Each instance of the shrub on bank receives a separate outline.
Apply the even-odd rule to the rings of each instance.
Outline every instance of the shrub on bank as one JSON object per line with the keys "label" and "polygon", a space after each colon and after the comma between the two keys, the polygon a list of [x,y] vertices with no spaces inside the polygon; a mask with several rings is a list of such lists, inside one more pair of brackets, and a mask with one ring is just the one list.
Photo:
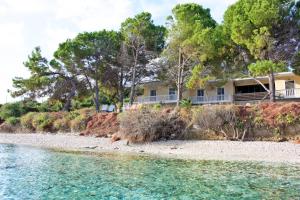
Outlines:
{"label": "shrub on bank", "polygon": [[84,109],[78,110],[70,112],[41,112],[43,113],[35,112],[31,112],[26,114],[21,117],[20,121],[22,129],[28,130],[32,132],[68,132],[70,131],[75,132],[79,132],[85,129],[88,122],[95,113],[94,109],[86,108]]}
{"label": "shrub on bank", "polygon": [[14,126],[20,123],[20,118],[16,117],[10,117],[6,119],[6,123],[8,123],[10,125]]}
{"label": "shrub on bank", "polygon": [[71,131],[70,126],[70,120],[65,117],[64,118],[60,118],[55,120],[53,123],[53,129],[58,132],[67,132]]}
{"label": "shrub on bank", "polygon": [[202,132],[212,132],[217,134],[221,134],[227,139],[231,139],[236,140],[241,139],[243,140],[246,136],[250,129],[252,120],[251,121],[252,116],[244,107],[240,107],[232,105],[218,105],[214,106],[204,106],[200,108],[193,111],[193,124],[197,124]]}
{"label": "shrub on bank", "polygon": [[25,129],[29,130],[30,131],[35,131],[35,127],[34,129],[33,124],[32,122],[35,115],[37,115],[37,113],[35,112],[31,112],[29,113],[28,113],[22,116],[20,119],[21,126]]}
{"label": "shrub on bank", "polygon": [[6,120],[11,117],[20,117],[23,113],[24,115],[24,110],[20,102],[15,102],[17,103],[11,103],[3,104],[5,105],[1,106],[0,111],[0,118],[4,119],[5,120]]}
{"label": "shrub on bank", "polygon": [[160,110],[145,108],[143,108],[138,110],[128,111],[122,114],[119,118],[120,125],[120,129],[119,134],[122,139],[126,139],[132,142],[149,142],[158,140],[163,139],[175,139],[182,138],[186,131],[189,124],[181,117],[179,112],[175,110],[167,109]]}
{"label": "shrub on bank", "polygon": [[37,132],[52,132],[53,130],[52,126],[55,119],[51,113],[38,113],[33,117],[32,124],[32,125]]}

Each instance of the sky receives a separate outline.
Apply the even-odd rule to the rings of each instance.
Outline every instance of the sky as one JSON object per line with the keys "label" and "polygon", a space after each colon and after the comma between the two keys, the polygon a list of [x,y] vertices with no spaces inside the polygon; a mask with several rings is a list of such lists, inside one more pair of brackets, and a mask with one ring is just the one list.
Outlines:
{"label": "sky", "polygon": [[167,16],[171,14],[171,10],[176,4],[181,3],[194,2],[202,5],[203,7],[211,9],[211,14],[218,23],[222,22],[223,15],[227,7],[237,1],[235,0],[0,0],[0,100],[0,104],[2,103],[14,101],[7,92],[8,89],[12,90],[12,78],[17,77],[27,77],[29,74],[23,64],[35,46],[40,46],[43,54],[50,60],[54,51],[58,48],[58,44],[69,38],[75,37],[79,32],[90,31],[96,31],[104,29],[113,30],[118,30],[121,23],[128,17],[132,17],[139,12],[146,11],[151,13],[155,23],[163,25]]}

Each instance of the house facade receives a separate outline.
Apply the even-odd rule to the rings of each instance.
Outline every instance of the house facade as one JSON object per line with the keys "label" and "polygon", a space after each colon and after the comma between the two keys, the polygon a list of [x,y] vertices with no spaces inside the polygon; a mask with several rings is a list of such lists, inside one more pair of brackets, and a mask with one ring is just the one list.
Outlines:
{"label": "house facade", "polygon": [[[183,94],[183,99],[190,99],[193,105],[210,104],[237,103],[248,103],[266,100],[269,98],[268,94],[262,85],[252,78],[239,78],[230,80],[224,83],[221,83],[217,81],[208,81],[206,88],[186,89]],[[154,81],[143,84],[144,91],[143,95],[136,98],[135,104],[154,104],[158,103],[167,104],[176,103],[177,95],[176,87],[167,85],[158,81]],[[275,79],[276,99],[284,101],[287,100],[300,100],[300,77],[291,72],[284,72],[275,74]],[[257,77],[256,79],[263,83],[266,88],[269,88],[269,83],[267,75],[266,77]]]}

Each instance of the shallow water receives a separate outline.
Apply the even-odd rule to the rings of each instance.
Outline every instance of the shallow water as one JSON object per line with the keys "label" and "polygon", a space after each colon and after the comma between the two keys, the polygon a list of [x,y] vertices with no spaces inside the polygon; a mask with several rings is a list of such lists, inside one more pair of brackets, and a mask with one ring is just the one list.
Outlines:
{"label": "shallow water", "polygon": [[67,153],[61,153],[49,150],[20,146],[0,144],[0,199],[89,199],[242,199],[300,199],[300,165],[294,165],[277,164],[250,162],[197,161],[178,160],[138,156],[128,156],[113,154],[105,154],[97,156]]}

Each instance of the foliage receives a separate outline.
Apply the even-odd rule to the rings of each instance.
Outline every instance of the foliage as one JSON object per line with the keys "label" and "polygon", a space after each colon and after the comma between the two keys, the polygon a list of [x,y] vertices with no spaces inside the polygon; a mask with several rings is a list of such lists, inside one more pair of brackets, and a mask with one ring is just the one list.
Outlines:
{"label": "foliage", "polygon": [[10,125],[14,126],[20,123],[20,118],[14,117],[10,117],[6,119],[6,123],[8,123]]}
{"label": "foliage", "polygon": [[70,122],[70,127],[72,132],[79,132],[83,131],[86,128],[87,122],[86,120],[88,120],[82,116],[79,116],[77,117]]}
{"label": "foliage", "polygon": [[166,32],[165,27],[161,26],[156,26],[153,22],[151,14],[147,12],[143,12],[136,15],[132,18],[127,18],[121,25],[121,33],[124,39],[124,48],[126,48],[126,56],[131,59],[127,59],[129,67],[129,69],[131,72],[131,77],[130,104],[132,105],[134,100],[135,92],[135,88],[142,78],[152,75],[152,70],[146,67],[150,60],[156,58],[163,49],[165,45],[165,41],[164,39]]}
{"label": "foliage", "polygon": [[89,120],[90,121],[92,117],[92,116],[96,114],[95,110],[94,109],[86,108],[84,109],[78,110],[70,114],[69,119],[71,119],[70,124],[70,128],[72,132],[80,132],[84,130],[85,130],[86,127]]}
{"label": "foliage", "polygon": [[270,74],[272,72],[282,72],[287,70],[287,68],[285,64],[281,62],[279,63],[275,63],[270,60],[265,60],[261,61],[257,61],[256,63],[252,63],[248,68],[249,68],[249,72],[250,72],[252,76],[256,77],[258,76],[262,76]]}
{"label": "foliage", "polygon": [[274,40],[273,36],[272,29],[276,24],[278,24],[281,18],[280,11],[280,7],[284,0],[261,0],[240,0],[228,8],[225,14],[224,19],[224,24],[227,29],[231,31],[231,37],[234,42],[241,45],[245,45],[247,48],[255,58],[266,59],[267,53],[270,49],[272,45]]}
{"label": "foliage", "polygon": [[180,106],[183,108],[191,108],[192,104],[192,101],[189,99],[184,99],[180,101]]}
{"label": "foliage", "polygon": [[38,114],[34,112],[30,112],[26,114],[21,117],[20,120],[21,126],[26,129],[31,131],[35,131],[35,128],[33,126],[33,118]]}
{"label": "foliage", "polygon": [[162,73],[166,75],[160,76],[165,78],[172,83],[176,84],[179,97],[177,103],[178,107],[181,99],[182,101],[182,96],[183,90],[193,67],[208,60],[209,55],[205,53],[211,47],[206,44],[207,38],[215,27],[216,23],[211,17],[209,9],[205,9],[200,5],[192,3],[186,4],[178,4],[172,11],[173,15],[169,17],[168,38],[168,44],[163,53],[164,59],[162,61]]}
{"label": "foliage", "polygon": [[32,121],[32,125],[34,129],[38,132],[53,132],[52,125],[55,119],[54,118],[50,113],[38,113],[33,117]]}
{"label": "foliage", "polygon": [[20,103],[8,103],[1,106],[0,111],[0,117],[5,120],[11,117],[20,117],[22,115],[23,111],[22,107]]}
{"label": "foliage", "polygon": [[193,123],[199,126],[203,132],[208,131],[212,131],[216,133],[220,133],[227,139],[244,139],[249,130],[251,126],[251,115],[247,114],[242,115],[241,108],[236,107],[232,105],[222,106],[203,107],[197,110],[194,110],[193,119]]}
{"label": "foliage", "polygon": [[53,128],[55,131],[62,132],[67,132],[71,131],[70,126],[70,121],[67,117],[63,117],[63,118],[56,119],[53,123]]}
{"label": "foliage", "polygon": [[158,140],[163,139],[174,139],[183,137],[187,129],[187,123],[181,117],[179,113],[173,110],[156,110],[143,108],[143,109],[131,111],[127,111],[119,117],[120,123],[120,137],[136,143],[143,142],[149,142]]}

